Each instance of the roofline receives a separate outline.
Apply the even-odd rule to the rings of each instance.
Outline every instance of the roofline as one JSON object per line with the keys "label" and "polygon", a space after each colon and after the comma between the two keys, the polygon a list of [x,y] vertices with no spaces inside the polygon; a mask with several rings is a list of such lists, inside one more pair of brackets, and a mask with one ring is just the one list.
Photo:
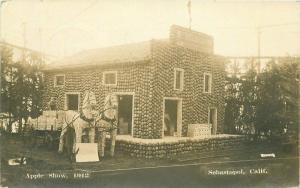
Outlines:
{"label": "roofline", "polygon": [[58,71],[68,70],[83,69],[89,69],[93,67],[97,67],[114,66],[119,66],[123,64],[130,65],[128,66],[132,65],[141,64],[145,64],[145,61],[151,61],[151,57],[147,57],[147,58],[135,61],[127,61],[119,62],[113,61],[107,62],[100,64],[99,64],[96,62],[84,64],[83,63],[71,65],[66,65],[54,67],[48,68],[46,67],[42,69],[43,72],[47,72]]}

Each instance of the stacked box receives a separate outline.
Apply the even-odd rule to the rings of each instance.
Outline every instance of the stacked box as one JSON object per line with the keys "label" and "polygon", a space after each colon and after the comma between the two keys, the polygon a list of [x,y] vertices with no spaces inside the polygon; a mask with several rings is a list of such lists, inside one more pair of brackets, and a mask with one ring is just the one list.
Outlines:
{"label": "stacked box", "polygon": [[43,116],[54,118],[53,117],[55,118],[56,116],[56,111],[43,111]]}
{"label": "stacked box", "polygon": [[56,130],[56,118],[54,117],[47,117],[46,120],[46,130]]}
{"label": "stacked box", "polygon": [[36,126],[37,128],[35,129],[40,130],[47,130],[47,118],[45,116],[41,116],[37,118],[37,122]]}
{"label": "stacked box", "polygon": [[211,124],[189,124],[188,127],[187,136],[190,137],[206,137],[211,135]]}

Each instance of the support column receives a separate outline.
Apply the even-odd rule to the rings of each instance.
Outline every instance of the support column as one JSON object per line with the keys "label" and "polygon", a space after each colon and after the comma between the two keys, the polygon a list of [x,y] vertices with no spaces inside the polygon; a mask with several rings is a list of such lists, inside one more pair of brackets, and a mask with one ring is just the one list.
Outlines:
{"label": "support column", "polygon": [[89,141],[90,143],[94,143],[95,141],[95,127],[91,127],[93,128],[90,128],[89,133]]}
{"label": "support column", "polygon": [[110,134],[112,135],[110,135],[111,141],[110,152],[110,156],[113,157],[114,156],[115,146],[117,131],[117,129],[113,129]]}
{"label": "support column", "polygon": [[105,141],[106,133],[105,131],[101,131],[98,137],[98,152],[100,157],[104,157],[105,145]]}

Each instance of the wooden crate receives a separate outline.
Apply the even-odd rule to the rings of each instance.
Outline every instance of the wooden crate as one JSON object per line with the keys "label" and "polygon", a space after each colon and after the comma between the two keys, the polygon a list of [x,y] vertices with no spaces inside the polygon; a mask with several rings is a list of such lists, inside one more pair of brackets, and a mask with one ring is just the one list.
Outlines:
{"label": "wooden crate", "polygon": [[211,124],[190,124],[188,125],[188,129],[187,136],[190,137],[206,137],[211,135],[211,126],[212,128]]}

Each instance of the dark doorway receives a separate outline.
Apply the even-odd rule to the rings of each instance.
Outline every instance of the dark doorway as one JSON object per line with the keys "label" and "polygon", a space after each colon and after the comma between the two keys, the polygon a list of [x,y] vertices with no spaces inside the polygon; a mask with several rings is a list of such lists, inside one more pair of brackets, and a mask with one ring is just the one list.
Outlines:
{"label": "dark doorway", "polygon": [[77,94],[67,94],[66,97],[67,106],[67,110],[71,110],[78,111],[79,99],[79,95]]}
{"label": "dark doorway", "polygon": [[213,135],[216,134],[217,130],[217,109],[215,108],[210,108],[209,111],[209,118],[208,116],[209,120],[208,123],[212,125],[212,133]]}
{"label": "dark doorway", "polygon": [[133,100],[133,96],[131,95],[118,95],[118,129],[117,133],[120,135],[131,135],[132,129],[132,116]]}
{"label": "dark doorway", "polygon": [[178,101],[176,100],[167,100],[166,98],[165,102],[164,119],[164,135],[167,136],[174,136],[174,135],[177,131],[177,119],[178,105]]}

